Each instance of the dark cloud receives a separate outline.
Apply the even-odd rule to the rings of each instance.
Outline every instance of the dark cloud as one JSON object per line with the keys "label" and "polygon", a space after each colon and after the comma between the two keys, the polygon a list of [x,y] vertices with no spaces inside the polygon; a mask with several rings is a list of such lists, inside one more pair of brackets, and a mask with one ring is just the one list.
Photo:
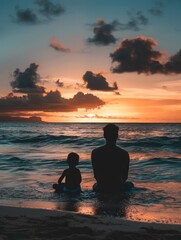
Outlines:
{"label": "dark cloud", "polygon": [[19,71],[21,70],[17,68],[14,72],[13,74],[14,80],[10,82],[11,86],[12,86],[13,92],[26,93],[42,93],[45,91],[44,87],[37,85],[40,81],[40,77],[38,73],[37,74],[38,65],[34,63],[31,63],[29,67],[23,72]]}
{"label": "dark cloud", "polygon": [[108,91],[113,91],[118,90],[118,87],[116,82],[114,82],[113,87],[110,87],[107,81],[106,82],[106,78],[102,75],[100,73],[96,74],[90,71],[88,71],[83,75],[83,79],[86,84],[87,84],[86,87],[87,88],[91,90]]}
{"label": "dark cloud", "polygon": [[143,11],[138,11],[134,14],[130,13],[127,14],[131,17],[130,18],[127,23],[120,23],[119,21],[115,20],[111,23],[106,23],[104,19],[98,19],[96,23],[91,25],[93,26],[93,29],[94,37],[90,38],[88,38],[88,42],[91,43],[93,43],[97,45],[106,45],[115,44],[117,40],[114,36],[113,33],[114,31],[127,30],[131,30],[138,31],[140,30],[140,26],[143,26],[148,24],[148,18],[141,12]]}
{"label": "dark cloud", "polygon": [[169,74],[173,73],[177,74],[181,73],[181,50],[177,53],[169,58],[167,62],[163,63],[162,60],[163,54],[159,51],[153,49],[157,44],[153,38],[139,37],[136,38],[123,40],[120,46],[116,50],[115,52],[110,54],[113,63],[115,62],[118,64],[112,68],[112,72],[117,73],[129,72],[146,73],[151,74],[158,73]]}
{"label": "dark cloud", "polygon": [[59,79],[55,82],[57,86],[61,88],[62,87],[64,87],[64,83],[63,82],[62,83]]}
{"label": "dark cloud", "polygon": [[158,60],[161,56],[161,52],[153,50],[153,46],[154,48],[156,46],[156,42],[151,38],[139,37],[132,39],[127,39],[123,40],[119,48],[117,48],[115,52],[110,55],[112,59],[112,62],[117,62],[117,66],[112,68],[112,71],[117,73],[130,72],[136,72],[140,73],[144,72],[147,73],[162,72],[162,66],[159,62]]}
{"label": "dark cloud", "polygon": [[169,59],[166,63],[162,63],[162,58],[163,56],[161,52],[157,50],[154,50],[154,48],[157,44],[153,38],[138,37],[133,39],[127,39],[123,40],[120,46],[114,52],[110,54],[113,63],[117,63],[117,65],[112,68],[112,72],[115,73],[133,72],[142,73],[154,74],[155,73],[161,73],[165,74],[174,73],[176,74],[181,73],[181,50],[177,53],[169,58]]}
{"label": "dark cloud", "polygon": [[43,98],[42,100],[48,104],[51,103],[59,103],[63,102],[63,100],[59,91],[57,90],[55,91],[51,91],[46,94]]}
{"label": "dark cloud", "polygon": [[136,14],[136,18],[139,24],[142,25],[147,25],[149,21],[147,17],[141,12],[143,11],[138,11]]}
{"label": "dark cloud", "polygon": [[176,54],[170,57],[168,61],[165,65],[165,71],[168,73],[174,73],[178,74],[181,73],[181,48]]}
{"label": "dark cloud", "polygon": [[94,34],[94,37],[92,38],[88,38],[88,42],[91,43],[93,43],[99,45],[104,45],[115,44],[117,39],[113,36],[112,31],[116,31],[117,21],[113,21],[113,22],[109,24],[107,23],[102,19],[98,19],[96,24],[92,25],[94,26],[93,30]]}
{"label": "dark cloud", "polygon": [[138,11],[134,14],[128,12],[128,14],[130,17],[130,18],[127,23],[120,23],[116,26],[120,29],[118,30],[131,30],[138,31],[140,30],[140,26],[144,26],[148,24],[149,20],[148,19],[142,12],[143,11]]}
{"label": "dark cloud", "polygon": [[51,21],[54,16],[54,18],[64,13],[65,9],[58,3],[53,3],[52,1],[48,0],[35,0],[34,2],[39,8],[37,11],[35,8],[35,11],[31,9],[27,8],[28,9],[21,9],[17,6],[15,9],[15,16],[12,17],[12,20],[17,23],[30,24],[30,25],[34,24],[38,24],[47,22]]}
{"label": "dark cloud", "polygon": [[48,18],[55,17],[61,15],[65,11],[63,7],[58,3],[53,3],[52,1],[48,0],[36,0],[35,2],[39,7],[39,12],[43,15]]}
{"label": "dark cloud", "polygon": [[163,3],[159,1],[160,2],[156,2],[154,6],[147,11],[154,16],[161,16],[163,13]]}
{"label": "dark cloud", "polygon": [[51,38],[50,47],[51,47],[55,49],[57,51],[63,52],[67,53],[71,51],[70,49],[66,47],[54,37]]}
{"label": "dark cloud", "polygon": [[2,113],[6,113],[11,114],[18,111],[19,112],[44,111],[42,112],[68,112],[77,111],[79,108],[92,109],[100,107],[105,104],[102,100],[95,96],[91,94],[85,94],[81,92],[79,92],[72,97],[74,98],[67,99],[63,98],[60,93],[59,91],[51,91],[47,93],[43,95],[44,94],[30,94],[22,96],[18,96],[18,97],[11,94],[3,98],[0,98],[0,112]]}
{"label": "dark cloud", "polygon": [[[103,101],[96,96],[92,94],[86,94],[79,92],[71,98],[67,99],[62,97],[60,92],[58,90],[54,91],[45,92],[45,88],[36,84],[40,81],[40,75],[37,73],[38,65],[33,62],[23,73],[18,69],[15,70],[13,75],[15,79],[11,83],[12,88],[13,92],[22,93],[26,94],[22,96],[17,96],[11,93],[4,97],[0,98],[0,110],[1,114],[5,114],[12,115],[15,113],[32,112],[36,111],[43,112],[68,112],[77,111],[79,108],[92,109],[100,107],[105,104]],[[57,79],[56,83],[62,86],[62,83]]]}
{"label": "dark cloud", "polygon": [[99,107],[100,107],[105,104],[103,101],[96,96],[92,94],[86,93],[88,94],[81,93],[83,92],[78,92],[70,101],[74,107],[75,106],[76,108],[80,108],[93,109]]}
{"label": "dark cloud", "polygon": [[34,10],[28,9],[19,9],[19,7],[16,7],[15,11],[16,9],[15,17],[13,17],[13,21],[18,23],[31,24],[37,24],[39,21],[37,15],[32,11]]}

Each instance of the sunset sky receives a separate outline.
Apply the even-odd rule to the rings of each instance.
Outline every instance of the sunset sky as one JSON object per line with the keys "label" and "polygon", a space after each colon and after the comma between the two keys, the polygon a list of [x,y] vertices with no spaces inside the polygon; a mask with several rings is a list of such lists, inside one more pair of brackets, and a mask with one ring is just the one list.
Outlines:
{"label": "sunset sky", "polygon": [[181,122],[181,18],[180,14],[181,0],[164,0],[160,1],[150,0],[24,0],[0,0],[1,5],[0,26],[0,116],[24,117],[39,116],[45,121],[58,122]]}

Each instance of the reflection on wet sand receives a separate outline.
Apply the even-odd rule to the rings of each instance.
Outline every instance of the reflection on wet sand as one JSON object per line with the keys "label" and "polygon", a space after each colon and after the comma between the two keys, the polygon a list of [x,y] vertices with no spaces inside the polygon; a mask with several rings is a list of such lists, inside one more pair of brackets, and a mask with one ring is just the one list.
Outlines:
{"label": "reflection on wet sand", "polygon": [[114,197],[110,196],[99,195],[97,196],[97,200],[94,205],[95,213],[95,214],[99,215],[116,216],[122,217],[126,217],[129,207],[130,195],[125,193]]}
{"label": "reflection on wet sand", "polygon": [[95,198],[90,201],[81,201],[83,196],[81,194],[78,196],[68,195],[64,196],[64,202],[58,203],[56,203],[56,210],[71,211],[83,214],[96,215],[116,216],[121,217],[127,217],[130,206],[130,194],[125,193],[114,197],[113,196],[109,196],[97,194],[96,193],[94,197]]}

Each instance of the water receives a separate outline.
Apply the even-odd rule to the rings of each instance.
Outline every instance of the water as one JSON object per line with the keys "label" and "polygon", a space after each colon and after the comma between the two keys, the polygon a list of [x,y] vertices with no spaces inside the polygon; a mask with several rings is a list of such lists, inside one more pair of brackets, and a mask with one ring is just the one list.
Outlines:
{"label": "water", "polygon": [[[58,209],[79,212],[87,214],[95,214],[112,215],[128,219],[147,221],[177,223],[181,223],[180,211],[181,209],[181,124],[117,124],[120,128],[120,132],[118,145],[128,151],[131,159],[130,163],[129,180],[135,183],[135,188],[114,199],[113,198],[105,199],[92,192],[92,186],[94,181],[90,157],[91,151],[96,147],[105,143],[102,137],[102,129],[105,124],[95,123],[19,123],[0,123],[0,204]],[[82,188],[83,192],[77,196],[68,196],[65,194],[57,195],[52,189],[52,184],[56,182],[63,169],[67,168],[66,158],[68,153],[74,151],[80,155],[80,161],[79,168],[83,177]]]}

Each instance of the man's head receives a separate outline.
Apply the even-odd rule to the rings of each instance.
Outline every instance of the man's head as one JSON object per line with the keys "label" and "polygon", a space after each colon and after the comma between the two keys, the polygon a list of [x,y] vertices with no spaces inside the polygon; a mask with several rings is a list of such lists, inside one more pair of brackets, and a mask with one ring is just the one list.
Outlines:
{"label": "man's head", "polygon": [[110,124],[108,124],[103,128],[104,134],[104,138],[106,139],[106,143],[110,145],[115,145],[116,143],[116,139],[117,141],[118,135],[119,127],[114,124],[108,123]]}

